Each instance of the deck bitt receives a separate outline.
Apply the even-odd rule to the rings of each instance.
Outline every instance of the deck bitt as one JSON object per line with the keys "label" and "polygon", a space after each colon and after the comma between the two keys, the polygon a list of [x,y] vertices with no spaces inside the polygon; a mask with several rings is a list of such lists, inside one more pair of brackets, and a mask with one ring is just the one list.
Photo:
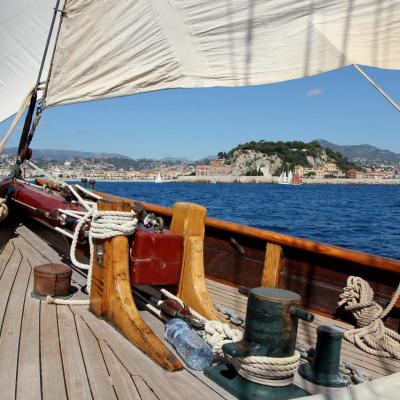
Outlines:
{"label": "deck bitt", "polygon": [[280,283],[280,275],[282,271],[282,246],[269,242],[266,246],[266,250],[262,277],[261,286],[266,287],[278,288]]}
{"label": "deck bitt", "polygon": [[[103,260],[101,264],[95,259],[93,263],[92,284],[90,299],[90,310],[98,317],[103,317],[125,336],[128,340],[145,353],[164,369],[171,371],[181,370],[183,367],[179,360],[173,355],[143,320],[135,304],[132,293],[129,276],[129,245],[127,236],[117,236],[110,239],[95,242],[95,255],[99,246],[103,247]],[[115,203],[103,200],[98,202],[98,210],[103,211],[130,211],[132,205],[128,203]]]}
{"label": "deck bitt", "polygon": [[204,240],[206,208],[196,204],[182,202],[174,203],[173,210],[173,214],[170,228],[171,232],[182,234],[184,237],[184,254],[180,280],[177,293],[177,296],[186,304],[209,320],[217,320],[226,322],[215,308],[212,300],[206,285],[204,270]]}

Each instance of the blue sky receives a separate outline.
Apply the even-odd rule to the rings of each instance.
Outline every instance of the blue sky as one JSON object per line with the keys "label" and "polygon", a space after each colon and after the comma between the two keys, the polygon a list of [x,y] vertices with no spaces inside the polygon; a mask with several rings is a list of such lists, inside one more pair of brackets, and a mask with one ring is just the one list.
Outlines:
{"label": "blue sky", "polygon": [[[253,140],[300,140],[307,141],[320,138],[339,144],[357,144],[366,143],[400,153],[400,114],[351,66],[342,69],[308,78],[268,85],[239,88],[221,88],[170,90],[108,100],[50,108],[44,112],[41,123],[31,147],[113,152],[136,158],[141,157],[161,158],[166,157],[184,157],[195,159],[229,150],[238,144]],[[392,71],[364,68],[395,99],[400,102],[400,71]],[[0,135],[4,133],[12,120],[10,119],[0,125]],[[17,145],[18,134],[11,140],[10,145]]]}

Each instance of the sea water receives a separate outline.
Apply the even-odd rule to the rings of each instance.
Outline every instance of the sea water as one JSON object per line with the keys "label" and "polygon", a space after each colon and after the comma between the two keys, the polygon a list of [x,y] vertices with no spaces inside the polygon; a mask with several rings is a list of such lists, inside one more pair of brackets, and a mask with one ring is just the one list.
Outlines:
{"label": "sea water", "polygon": [[209,216],[276,232],[340,246],[377,255],[400,259],[400,185],[311,185],[291,186],[283,185],[173,183],[99,182],[95,184],[97,190],[111,193],[168,207],[179,201],[187,201],[201,204],[207,207]]}

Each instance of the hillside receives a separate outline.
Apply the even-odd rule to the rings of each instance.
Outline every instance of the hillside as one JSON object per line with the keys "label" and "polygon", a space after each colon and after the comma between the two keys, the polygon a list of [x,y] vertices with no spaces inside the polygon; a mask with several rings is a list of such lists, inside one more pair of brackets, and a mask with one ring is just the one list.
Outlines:
{"label": "hillside", "polygon": [[[47,149],[33,149],[33,157],[43,159],[41,158],[46,158],[58,161],[65,161],[74,158],[88,159],[91,158],[97,159],[98,158],[111,158],[128,159],[129,157],[114,153],[88,152],[79,151],[71,150]],[[4,153],[13,155],[17,153],[17,147],[9,147],[4,150]]]}
{"label": "hillside", "polygon": [[322,146],[327,147],[343,154],[347,158],[351,160],[357,159],[362,160],[371,161],[386,162],[394,164],[400,163],[400,154],[397,154],[391,151],[377,148],[377,147],[366,144],[356,145],[338,145],[327,141],[322,139],[315,140]]}
{"label": "hillside", "polygon": [[279,175],[283,170],[294,169],[295,165],[301,165],[305,167],[317,167],[323,165],[328,162],[334,162],[343,172],[358,167],[353,163],[348,161],[342,154],[322,145],[316,141],[305,143],[301,141],[275,142],[270,142],[262,140],[257,142],[253,141],[239,145],[232,149],[227,153],[218,153],[219,157],[224,159],[232,165],[234,174],[257,174],[257,170],[263,167],[268,168],[273,175]]}

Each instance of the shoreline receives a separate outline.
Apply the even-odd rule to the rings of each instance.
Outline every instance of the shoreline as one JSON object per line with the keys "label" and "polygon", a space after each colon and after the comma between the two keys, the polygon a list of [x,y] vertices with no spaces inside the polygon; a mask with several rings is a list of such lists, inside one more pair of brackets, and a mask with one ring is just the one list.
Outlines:
{"label": "shoreline", "polygon": [[[179,176],[176,181],[182,183],[211,183],[210,180],[213,179],[213,183],[247,184],[279,184],[279,177],[249,176],[215,176],[211,177],[199,176]],[[347,185],[400,185],[400,179],[358,179],[336,178],[321,179],[311,178],[302,178],[302,183],[306,185],[313,184],[311,185],[319,184],[324,185],[324,184]],[[295,185],[280,185],[283,186],[297,186]]]}
{"label": "shoreline", "polygon": [[[273,178],[258,176],[221,176],[209,177],[181,176],[176,179],[162,181],[161,183],[187,183],[230,184],[278,184],[279,181],[279,177],[271,177]],[[302,180],[304,185],[374,185],[400,185],[400,179],[349,179],[343,178],[335,179],[317,179],[303,178]],[[114,183],[152,183],[157,184],[152,180],[124,179],[95,179],[95,182]],[[80,182],[80,179],[66,179],[71,182]],[[283,186],[298,186],[296,185],[280,185]],[[212,178],[214,182],[210,182]]]}

